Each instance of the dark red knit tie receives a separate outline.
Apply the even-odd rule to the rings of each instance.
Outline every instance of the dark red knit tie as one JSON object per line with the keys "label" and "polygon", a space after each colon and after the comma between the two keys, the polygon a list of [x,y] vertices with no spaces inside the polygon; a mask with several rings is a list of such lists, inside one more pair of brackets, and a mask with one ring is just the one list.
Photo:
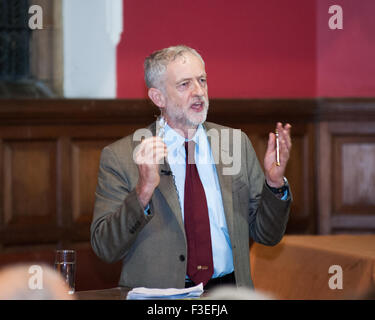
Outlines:
{"label": "dark red knit tie", "polygon": [[203,286],[209,281],[213,273],[213,264],[211,240],[210,228],[207,203],[205,192],[198,173],[194,158],[195,145],[194,141],[185,142],[186,158],[186,172],[184,194],[184,222],[187,240],[188,252],[187,273],[191,280],[196,284],[203,282]]}

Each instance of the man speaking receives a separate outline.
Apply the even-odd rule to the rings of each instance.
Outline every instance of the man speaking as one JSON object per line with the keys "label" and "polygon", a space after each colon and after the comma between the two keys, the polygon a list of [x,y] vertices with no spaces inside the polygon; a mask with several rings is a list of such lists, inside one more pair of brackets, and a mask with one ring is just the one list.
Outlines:
{"label": "man speaking", "polygon": [[[145,78],[149,97],[161,111],[162,121],[155,122],[148,127],[143,137],[139,140],[139,131],[104,148],[101,155],[94,213],[91,229],[91,243],[96,255],[108,262],[122,261],[122,270],[119,285],[128,287],[181,288],[203,283],[205,290],[217,285],[232,283],[241,286],[252,287],[249,253],[249,238],[266,245],[276,245],[281,239],[285,231],[291,204],[291,193],[284,174],[291,150],[290,125],[277,123],[276,128],[278,134],[270,133],[264,161],[264,174],[248,137],[243,132],[205,121],[209,106],[207,78],[204,61],[197,51],[186,46],[174,46],[154,52],[145,61]],[[233,159],[231,169],[228,164],[228,159]]]}

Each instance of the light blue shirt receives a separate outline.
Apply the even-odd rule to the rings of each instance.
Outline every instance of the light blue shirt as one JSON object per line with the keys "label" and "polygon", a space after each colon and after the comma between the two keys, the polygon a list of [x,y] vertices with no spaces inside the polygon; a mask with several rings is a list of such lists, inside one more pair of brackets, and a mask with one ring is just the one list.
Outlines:
{"label": "light blue shirt", "polygon": [[[214,270],[213,278],[220,277],[234,271],[232,249],[224,212],[222,197],[218,177],[209,142],[205,131],[201,125],[199,125],[196,133],[192,140],[196,143],[195,156],[195,160],[198,172],[206,195],[210,224]],[[166,124],[164,137],[164,141],[168,148],[168,162],[174,177],[183,218],[184,220],[184,191],[186,167],[185,142],[187,140]]]}

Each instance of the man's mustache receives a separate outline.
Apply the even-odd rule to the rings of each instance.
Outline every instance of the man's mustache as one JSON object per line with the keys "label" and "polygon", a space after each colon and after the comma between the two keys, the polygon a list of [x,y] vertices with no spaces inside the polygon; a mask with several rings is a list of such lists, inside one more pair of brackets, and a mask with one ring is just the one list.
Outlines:
{"label": "man's mustache", "polygon": [[194,100],[193,101],[190,105],[191,106],[198,103],[202,103],[204,107],[208,107],[209,106],[209,102],[207,98],[203,97],[202,98],[198,98],[197,100],[197,98]]}

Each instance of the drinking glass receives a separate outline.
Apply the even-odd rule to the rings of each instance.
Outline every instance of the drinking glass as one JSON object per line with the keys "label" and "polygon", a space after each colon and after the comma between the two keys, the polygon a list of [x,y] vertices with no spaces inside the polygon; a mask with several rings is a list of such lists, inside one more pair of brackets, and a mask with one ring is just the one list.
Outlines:
{"label": "drinking glass", "polygon": [[75,284],[76,262],[76,254],[74,250],[56,250],[55,261],[55,270],[60,273],[63,278],[69,287],[69,291],[67,292],[72,295],[75,291]]}

